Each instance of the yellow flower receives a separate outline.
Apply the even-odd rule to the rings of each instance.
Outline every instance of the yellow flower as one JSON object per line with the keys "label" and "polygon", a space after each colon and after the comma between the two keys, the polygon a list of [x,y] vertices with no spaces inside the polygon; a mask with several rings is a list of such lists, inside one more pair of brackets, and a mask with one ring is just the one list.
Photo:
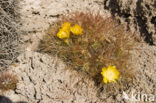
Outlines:
{"label": "yellow flower", "polygon": [[70,31],[66,30],[60,29],[58,33],[57,32],[57,37],[59,37],[61,39],[68,39],[70,35]]}
{"label": "yellow flower", "polygon": [[119,72],[116,68],[116,66],[108,66],[108,68],[103,67],[102,70],[101,75],[102,73],[104,83],[111,82],[115,82],[116,84],[116,81],[119,77]]}
{"label": "yellow flower", "polygon": [[75,35],[82,35],[83,29],[82,27],[77,24],[74,25],[74,26],[70,28],[70,31]]}
{"label": "yellow flower", "polygon": [[69,22],[64,22],[62,25],[62,30],[70,30],[71,23]]}

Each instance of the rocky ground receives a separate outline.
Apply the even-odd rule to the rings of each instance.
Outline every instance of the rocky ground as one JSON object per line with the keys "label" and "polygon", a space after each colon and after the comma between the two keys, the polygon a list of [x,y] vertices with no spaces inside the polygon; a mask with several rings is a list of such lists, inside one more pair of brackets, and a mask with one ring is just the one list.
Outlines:
{"label": "rocky ground", "polygon": [[[143,41],[137,44],[136,49],[132,51],[133,57],[132,55],[132,60],[136,69],[136,77],[131,86],[127,88],[124,92],[127,93],[130,99],[123,99],[123,91],[120,91],[116,93],[108,95],[105,91],[99,94],[97,88],[98,87],[94,86],[94,82],[90,79],[81,74],[79,74],[75,71],[69,70],[63,62],[56,57],[51,57],[45,54],[42,54],[35,52],[39,41],[41,39],[49,25],[59,19],[61,15],[68,13],[72,11],[84,11],[82,12],[92,11],[96,13],[98,11],[105,17],[111,16],[111,12],[104,9],[104,5],[108,0],[49,0],[22,0],[20,3],[21,11],[20,11],[22,22],[21,29],[24,31],[22,37],[24,41],[24,51],[18,58],[16,64],[9,67],[9,71],[17,75],[19,79],[19,82],[15,91],[9,91],[3,94],[9,97],[14,101],[24,101],[30,103],[130,103],[136,101],[130,97],[133,92],[137,94],[147,94],[148,97],[147,102],[151,102],[155,103],[156,99],[156,46],[151,46]],[[146,100],[139,99],[141,103],[145,102]],[[154,96],[154,99],[151,97]]]}
{"label": "rocky ground", "polygon": [[129,28],[134,31],[134,30],[138,32],[137,33],[145,37],[145,41],[150,44],[156,44],[156,1],[154,0],[121,0],[115,0],[117,1],[111,0],[104,0],[104,8],[110,11],[113,16],[117,18],[122,22],[126,22],[130,25]]}

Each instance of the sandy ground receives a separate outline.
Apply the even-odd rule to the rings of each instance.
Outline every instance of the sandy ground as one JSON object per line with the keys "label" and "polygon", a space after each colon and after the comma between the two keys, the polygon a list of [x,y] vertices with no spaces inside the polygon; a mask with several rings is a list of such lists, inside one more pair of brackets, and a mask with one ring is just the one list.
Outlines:
{"label": "sandy ground", "polygon": [[[90,11],[94,11],[95,13],[99,10],[103,17],[111,16],[109,12],[104,10],[103,4],[103,0],[22,0],[20,3],[21,10],[20,12],[22,16],[21,17],[23,23],[21,28],[24,32],[22,37],[25,43],[24,46],[24,50],[25,52],[21,54],[18,58],[17,66],[11,66],[9,71],[19,75],[19,82],[15,91],[9,91],[4,94],[10,97],[14,101],[25,101],[29,103],[130,103],[136,101],[131,98],[131,94],[134,92],[137,94],[147,94],[148,98],[148,102],[152,101],[154,103],[156,102],[156,46],[150,46],[145,43],[140,43],[136,46],[137,50],[132,51],[133,55],[132,60],[134,63],[134,65],[137,69],[136,74],[136,78],[132,86],[128,87],[126,91],[120,91],[116,93],[112,94],[107,94],[105,91],[99,94],[98,93],[93,81],[82,75],[78,74],[74,71],[67,70],[65,64],[60,61],[58,57],[50,57],[46,55],[35,52],[34,51],[36,48],[39,40],[41,39],[49,25],[58,20],[61,15],[68,13],[72,11],[81,11],[85,12]],[[127,93],[130,99],[123,99],[123,92]],[[149,97],[154,95],[154,100]],[[142,103],[144,102],[140,98],[140,102]]]}

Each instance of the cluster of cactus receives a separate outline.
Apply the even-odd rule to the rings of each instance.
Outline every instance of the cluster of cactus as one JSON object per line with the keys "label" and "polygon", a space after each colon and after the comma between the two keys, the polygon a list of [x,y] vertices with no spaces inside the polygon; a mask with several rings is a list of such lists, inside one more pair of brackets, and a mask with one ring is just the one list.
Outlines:
{"label": "cluster of cactus", "polygon": [[[97,84],[113,82],[116,82],[116,80],[124,79],[128,79],[132,77],[133,72],[130,72],[132,69],[130,65],[129,59],[130,55],[129,50],[131,50],[132,49],[134,44],[134,40],[131,33],[124,28],[124,25],[120,25],[114,20],[110,17],[108,18],[104,18],[99,14],[95,15],[92,13],[83,13],[76,12],[69,15],[71,16],[66,16],[62,17],[59,21],[50,26],[46,34],[41,41],[38,47],[38,51],[43,53],[47,53],[50,55],[55,55],[57,54],[63,61],[67,63],[67,65],[76,70],[85,72],[87,75],[95,80]],[[74,35],[70,35],[70,33],[72,34]]]}

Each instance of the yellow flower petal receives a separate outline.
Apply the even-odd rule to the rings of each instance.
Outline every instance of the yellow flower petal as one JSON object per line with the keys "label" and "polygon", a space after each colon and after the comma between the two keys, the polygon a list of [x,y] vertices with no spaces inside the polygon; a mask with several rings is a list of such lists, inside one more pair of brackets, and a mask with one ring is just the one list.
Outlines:
{"label": "yellow flower petal", "polygon": [[82,35],[83,29],[82,27],[77,24],[74,25],[74,26],[70,28],[70,31],[75,35]]}
{"label": "yellow flower petal", "polygon": [[62,28],[60,29],[65,30],[70,30],[71,23],[70,22],[66,22],[62,24]]}
{"label": "yellow flower petal", "polygon": [[107,83],[108,80],[105,78],[103,79],[104,83]]}
{"label": "yellow flower petal", "polygon": [[61,39],[68,39],[70,35],[70,32],[67,30],[60,29],[58,33],[57,32],[57,37],[59,37]]}

